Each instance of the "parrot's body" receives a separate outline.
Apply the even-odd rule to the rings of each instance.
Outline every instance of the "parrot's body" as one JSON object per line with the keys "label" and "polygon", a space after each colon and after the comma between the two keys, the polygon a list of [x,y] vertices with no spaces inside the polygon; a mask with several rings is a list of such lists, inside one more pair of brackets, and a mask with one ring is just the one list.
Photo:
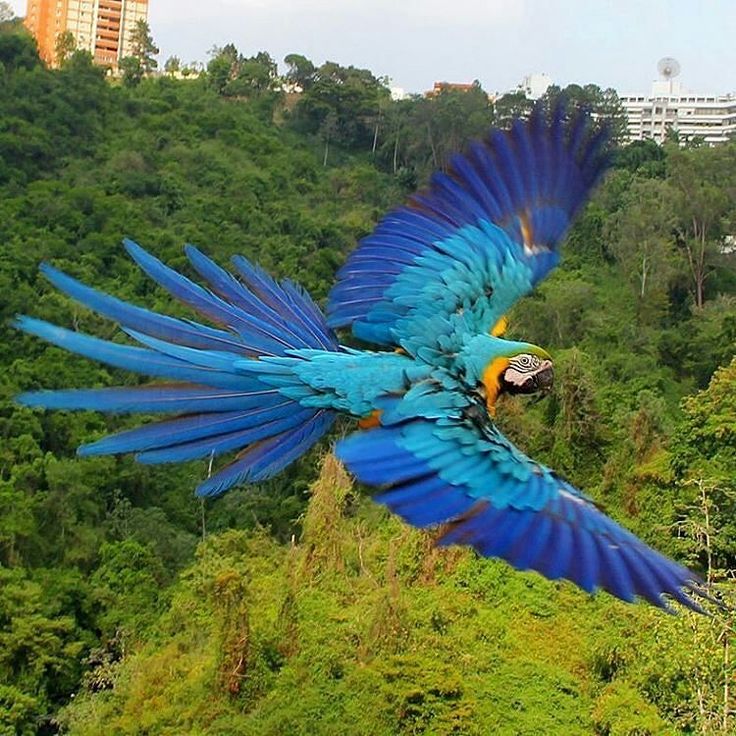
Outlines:
{"label": "parrot's body", "polygon": [[[193,268],[209,285],[207,290],[167,267],[129,240],[127,251],[153,279],[219,327],[162,316],[97,292],[47,265],[41,269],[57,288],[118,323],[140,346],[110,343],[22,316],[18,326],[51,342],[112,365],[180,383],[155,383],[140,387],[26,393],[19,400],[31,406],[123,412],[168,412],[176,418],[120,433],[79,448],[82,455],[133,452],[142,463],[176,462],[237,451],[236,459],[198,486],[200,495],[218,495],[236,484],[268,479],[306,451],[330,428],[338,412],[357,418],[362,430],[337,443],[336,453],[361,482],[381,488],[376,498],[416,527],[444,526],[441,544],[467,543],[485,555],[502,557],[519,569],[535,569],[552,579],[567,577],[589,592],[601,587],[630,602],[638,595],[665,608],[664,593],[698,611],[698,604],[683,591],[702,593],[695,575],[651,549],[600,512],[592,501],[546,467],[530,459],[503,436],[493,421],[500,393],[531,393],[548,389],[552,380],[551,357],[538,346],[502,339],[506,312],[558,263],[560,241],[607,165],[606,131],[595,131],[585,114],[569,116],[560,105],[547,117],[539,110],[507,132],[497,132],[453,159],[451,174],[436,174],[428,191],[415,195],[410,204],[389,214],[349,257],[330,296],[327,320],[302,289],[287,281],[279,284],[240,256],[233,259],[239,280],[189,245],[186,250]],[[378,353],[340,346],[335,327],[351,327],[356,337],[388,348]]]}

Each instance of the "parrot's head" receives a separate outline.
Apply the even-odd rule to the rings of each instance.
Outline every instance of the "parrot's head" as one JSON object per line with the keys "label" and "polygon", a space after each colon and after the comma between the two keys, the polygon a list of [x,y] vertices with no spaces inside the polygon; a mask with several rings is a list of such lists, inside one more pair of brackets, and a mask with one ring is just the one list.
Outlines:
{"label": "parrot's head", "polygon": [[548,391],[552,388],[554,374],[551,356],[543,349],[530,343],[511,341],[493,335],[479,334],[470,338],[458,358],[458,362],[465,370],[465,379],[474,383],[485,400],[489,414],[494,415],[496,399],[503,393],[512,394],[531,394]]}
{"label": "parrot's head", "polygon": [[[514,342],[493,338],[489,338],[496,341],[495,352],[488,356],[479,375],[489,413],[494,414],[496,400],[502,394],[532,394],[540,392],[545,393],[552,389],[554,374],[551,357],[544,349],[528,343]],[[483,342],[487,343],[488,337]]]}
{"label": "parrot's head", "polygon": [[553,364],[548,354],[539,347],[532,351],[519,353],[508,359],[508,365],[499,376],[500,389],[499,393],[522,394],[530,394],[540,392],[548,392],[552,388],[554,376]]}

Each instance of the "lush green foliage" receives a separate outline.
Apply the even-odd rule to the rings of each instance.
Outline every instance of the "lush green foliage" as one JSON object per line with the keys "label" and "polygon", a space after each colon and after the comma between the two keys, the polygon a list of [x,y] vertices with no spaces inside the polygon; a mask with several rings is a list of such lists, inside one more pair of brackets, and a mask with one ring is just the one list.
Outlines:
{"label": "lush green foliage", "polygon": [[312,493],[300,544],[290,547],[275,544],[266,534],[246,535],[235,531],[214,537],[199,547],[196,563],[179,577],[167,610],[148,631],[146,644],[113,668],[107,691],[83,694],[59,716],[72,733],[150,733],[269,734],[395,734],[668,734],[705,728],[705,732],[721,733],[719,703],[724,673],[720,673],[722,624],[686,615],[670,618],[649,607],[629,607],[606,596],[587,597],[568,584],[552,584],[533,574],[511,574],[503,563],[479,559],[466,550],[438,551],[429,537],[408,529],[355,496],[343,469],[329,455]]}
{"label": "lush green foliage", "polygon": [[[180,245],[193,241],[221,262],[241,251],[274,273],[295,278],[321,299],[346,253],[384,211],[493,119],[503,120],[523,102],[513,96],[491,106],[481,88],[392,103],[382,80],[363,70],[289,56],[289,82],[304,91],[283,93],[270,55],[245,57],[229,45],[217,51],[201,79],[140,78],[112,86],[84,53],[69,51],[60,71],[42,67],[31,41],[14,27],[0,27],[0,340],[3,344],[0,407],[0,733],[55,733],[61,724],[72,733],[344,733],[348,722],[354,733],[718,733],[733,716],[723,711],[724,685],[735,674],[728,658],[730,619],[667,618],[643,606],[628,608],[603,595],[590,599],[566,584],[555,585],[461,551],[437,551],[428,537],[408,530],[360,496],[329,457],[311,495],[317,457],[308,456],[282,477],[202,505],[190,493],[207,464],[143,469],[128,459],[77,460],[75,446],[139,419],[30,411],[11,402],[16,391],[41,387],[111,385],[138,380],[27,339],[9,326],[20,311],[109,337],[116,329],[48,288],[36,271],[44,258],[116,296],[172,313],[187,314],[148,282],[121,253],[120,238],[131,235],[177,268],[187,269]],[[583,486],[647,541],[699,569],[728,594],[727,570],[736,569],[735,406],[736,279],[721,237],[733,229],[736,147],[684,150],[638,145],[621,150],[611,175],[570,236],[564,268],[513,314],[513,331],[552,349],[559,367],[556,393],[537,405],[507,401],[498,413],[512,437]],[[610,95],[588,87],[572,92],[603,108],[615,104]]]}

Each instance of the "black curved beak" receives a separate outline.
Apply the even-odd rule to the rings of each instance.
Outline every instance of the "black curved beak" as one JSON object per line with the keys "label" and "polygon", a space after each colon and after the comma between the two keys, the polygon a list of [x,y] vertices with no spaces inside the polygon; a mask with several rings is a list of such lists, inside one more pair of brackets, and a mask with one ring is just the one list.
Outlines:
{"label": "black curved beak", "polygon": [[554,381],[554,371],[552,362],[547,360],[541,365],[539,370],[534,374],[535,382],[539,390],[546,393],[552,389]]}

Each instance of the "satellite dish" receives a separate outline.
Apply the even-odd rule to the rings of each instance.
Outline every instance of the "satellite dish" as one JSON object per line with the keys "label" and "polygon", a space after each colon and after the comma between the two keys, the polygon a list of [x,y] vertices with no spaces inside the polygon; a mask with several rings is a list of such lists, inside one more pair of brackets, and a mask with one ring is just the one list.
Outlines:
{"label": "satellite dish", "polygon": [[657,65],[657,69],[661,77],[667,80],[669,80],[679,75],[680,71],[680,65],[678,61],[671,57],[665,57],[660,59]]}

